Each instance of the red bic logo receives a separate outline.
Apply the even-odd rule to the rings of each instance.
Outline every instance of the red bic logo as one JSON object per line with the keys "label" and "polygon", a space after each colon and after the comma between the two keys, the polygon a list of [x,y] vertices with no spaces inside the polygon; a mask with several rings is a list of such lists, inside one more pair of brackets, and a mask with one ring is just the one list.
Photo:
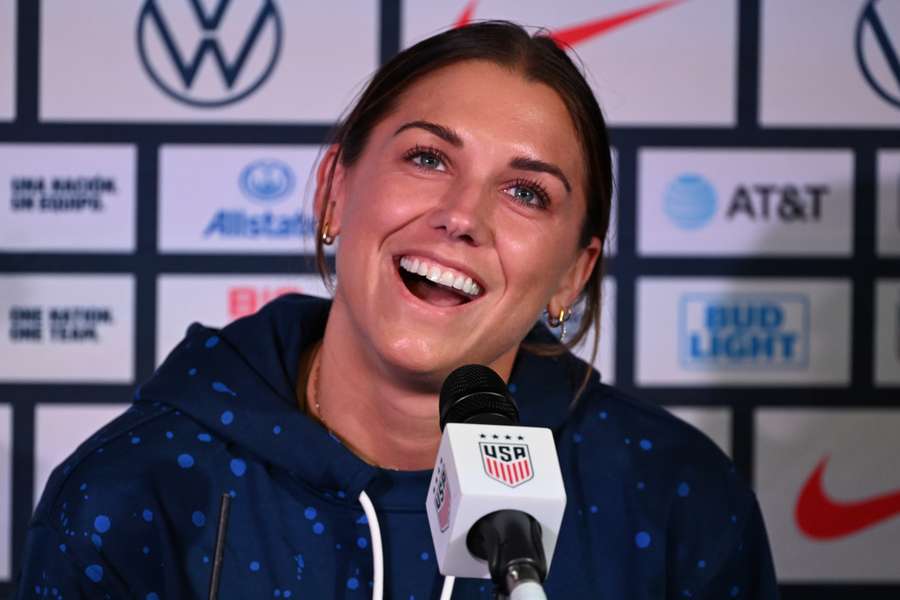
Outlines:
{"label": "red bic logo", "polygon": [[275,288],[248,286],[237,286],[229,289],[227,295],[229,319],[234,320],[254,313],[270,301],[282,295],[302,292],[298,287],[283,287]]}

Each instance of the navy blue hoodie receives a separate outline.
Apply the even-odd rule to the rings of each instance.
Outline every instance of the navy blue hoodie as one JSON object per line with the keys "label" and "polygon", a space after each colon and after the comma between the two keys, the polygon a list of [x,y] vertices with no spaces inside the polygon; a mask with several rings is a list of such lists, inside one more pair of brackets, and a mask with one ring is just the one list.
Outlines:
{"label": "navy blue hoodie", "polygon": [[[220,598],[363,599],[371,596],[373,562],[369,528],[357,497],[365,489],[376,507],[384,541],[385,598],[408,600],[438,599],[444,578],[437,571],[424,505],[431,473],[388,471],[369,466],[296,408],[294,389],[301,350],[322,337],[330,303],[312,297],[288,296],[218,331],[194,324],[184,340],[136,395],[134,406],[83,444],[51,477],[30,526],[18,598],[135,598],[146,600],[207,597],[221,494],[231,495]],[[569,354],[558,358],[537,357],[522,351],[516,361],[508,388],[520,406],[522,424],[553,429],[569,502],[546,585],[548,598],[675,599],[775,598],[777,594],[769,547],[756,499],[725,456],[705,436],[658,407],[639,402],[599,382],[596,372],[580,401],[570,402],[585,364]],[[458,579],[452,598],[491,598],[489,581]],[[530,335],[549,335],[540,325]]]}

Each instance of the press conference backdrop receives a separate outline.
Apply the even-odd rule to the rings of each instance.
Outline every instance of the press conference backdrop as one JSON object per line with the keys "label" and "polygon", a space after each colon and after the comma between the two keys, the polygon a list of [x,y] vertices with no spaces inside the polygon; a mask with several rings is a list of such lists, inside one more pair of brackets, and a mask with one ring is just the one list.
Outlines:
{"label": "press conference backdrop", "polygon": [[504,18],[548,28],[578,51],[612,127],[617,189],[598,367],[604,379],[673,410],[708,433],[730,456],[759,493],[785,598],[897,598],[900,588],[900,173],[900,0],[569,0],[565,2],[498,0],[288,2],[284,0],[124,0],[118,1],[0,0],[0,576],[0,596],[11,592],[31,511],[52,468],[92,431],[126,407],[136,384],[147,379],[194,319],[220,326],[287,292],[327,294],[313,270],[309,176],[328,131],[374,69],[400,49],[440,29],[475,19]]}

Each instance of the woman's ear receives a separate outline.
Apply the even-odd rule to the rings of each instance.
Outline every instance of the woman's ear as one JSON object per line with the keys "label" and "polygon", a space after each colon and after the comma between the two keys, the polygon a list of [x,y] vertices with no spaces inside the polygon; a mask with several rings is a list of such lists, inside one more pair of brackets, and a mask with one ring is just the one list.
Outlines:
{"label": "woman's ear", "polygon": [[587,283],[601,254],[601,243],[599,237],[593,236],[587,246],[579,248],[576,259],[563,276],[559,287],[551,299],[549,305],[556,312],[561,308],[571,309],[584,287]]}
{"label": "woman's ear", "polygon": [[340,232],[341,217],[346,193],[346,185],[345,170],[340,160],[340,146],[333,144],[325,152],[316,170],[316,189],[314,199],[314,213],[317,220],[320,233],[324,231],[326,223],[328,228],[327,234],[335,238]]}

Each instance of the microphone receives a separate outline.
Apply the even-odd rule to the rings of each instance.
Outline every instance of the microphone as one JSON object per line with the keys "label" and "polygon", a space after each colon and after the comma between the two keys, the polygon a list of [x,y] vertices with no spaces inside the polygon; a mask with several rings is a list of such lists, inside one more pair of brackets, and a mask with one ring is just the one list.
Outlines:
{"label": "microphone", "polygon": [[512,598],[545,598],[541,585],[546,577],[558,536],[566,501],[563,482],[552,434],[550,429],[518,426],[519,413],[502,380],[493,370],[481,365],[466,365],[455,370],[446,379],[440,392],[440,423],[443,433],[426,503],[426,508],[440,573],[449,576],[492,579],[499,593]]}

